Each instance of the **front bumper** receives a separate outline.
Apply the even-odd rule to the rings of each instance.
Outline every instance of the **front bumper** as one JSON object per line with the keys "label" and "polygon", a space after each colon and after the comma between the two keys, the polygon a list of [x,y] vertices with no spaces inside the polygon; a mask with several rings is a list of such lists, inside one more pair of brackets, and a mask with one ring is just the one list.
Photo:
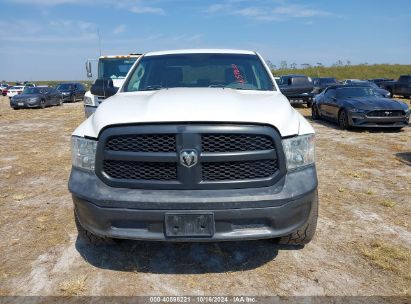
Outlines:
{"label": "front bumper", "polygon": [[63,102],[68,101],[72,101],[72,98],[73,100],[72,94],[62,94],[61,97],[62,95]]}
{"label": "front bumper", "polygon": [[291,95],[287,95],[287,97],[291,104],[305,104],[313,101],[315,95],[311,93],[304,93],[306,94]]}
{"label": "front bumper", "polygon": [[[97,235],[106,237],[142,240],[171,241],[209,241],[242,240],[273,238],[290,234],[302,226],[307,222],[312,206],[317,200],[317,180],[315,166],[311,166],[289,173],[273,186],[267,187],[243,189],[213,190],[151,190],[116,188],[110,187],[105,184],[94,174],[73,168],[69,179],[69,189],[72,194],[75,208],[79,221],[84,228]],[[169,213],[197,214],[205,212],[214,214],[215,230],[212,237],[167,237],[165,231],[165,216]]]}
{"label": "front bumper", "polygon": [[365,127],[388,128],[399,128],[407,126],[409,123],[409,116],[403,116],[381,117],[370,117],[360,113],[355,113],[349,112],[348,116],[350,125],[356,127]]}
{"label": "front bumper", "polygon": [[10,106],[13,108],[33,108],[40,107],[40,100],[30,101],[22,101],[16,100],[18,101],[10,100]]}

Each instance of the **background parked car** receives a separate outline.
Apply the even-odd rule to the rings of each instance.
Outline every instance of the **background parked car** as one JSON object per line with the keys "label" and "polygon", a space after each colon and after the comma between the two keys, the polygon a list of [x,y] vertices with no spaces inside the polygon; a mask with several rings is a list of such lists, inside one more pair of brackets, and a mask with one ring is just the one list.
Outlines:
{"label": "background parked car", "polygon": [[8,90],[13,86],[8,85],[6,88],[2,89],[2,96],[7,96]]}
{"label": "background parked car", "polygon": [[378,87],[381,87],[381,85],[383,82],[390,81],[394,81],[394,79],[384,78],[376,78],[372,79],[368,79],[368,81],[375,83]]}
{"label": "background parked car", "polygon": [[381,82],[380,84],[381,88],[383,88],[389,91],[390,91],[391,95],[399,95],[404,97],[405,98],[410,98],[411,94],[411,75],[401,75],[398,80],[399,81],[389,81]]}
{"label": "background parked car", "polygon": [[61,105],[63,102],[62,94],[54,88],[46,87],[26,87],[22,94],[12,97],[10,101],[10,105],[13,109],[37,107],[44,108],[47,106],[56,105]]}
{"label": "background parked car", "polygon": [[296,104],[294,103],[303,104],[307,104],[307,107],[311,107],[312,102],[314,94],[312,92],[314,88],[312,80],[308,77],[304,75],[284,75],[286,76],[281,76],[280,80],[279,87],[282,93],[287,97],[291,104]]}
{"label": "background parked car", "polygon": [[388,98],[392,97],[391,93],[388,91],[379,87],[374,83],[369,81],[353,81],[349,83],[349,85],[360,86],[367,86],[373,88],[374,90],[375,91],[381,95],[386,98]]}
{"label": "background parked car", "polygon": [[312,106],[312,119],[318,119],[322,118],[337,122],[342,129],[346,129],[352,126],[361,127],[386,127],[399,129],[409,124],[410,110],[405,103],[397,100],[384,98],[379,95],[374,89],[368,86],[350,85],[339,85],[329,87],[320,94],[316,96],[315,101]]}
{"label": "background parked car", "polygon": [[71,83],[61,83],[56,86],[56,89],[61,92],[63,97],[63,101],[66,101],[75,102],[79,100],[83,100],[86,92],[86,88],[83,84],[74,82],[69,82]]}
{"label": "background parked car", "polygon": [[345,84],[350,84],[352,82],[358,82],[363,80],[360,79],[346,79],[344,80],[340,83]]}
{"label": "background parked car", "polygon": [[0,86],[0,92],[1,94],[3,90],[9,87],[10,86],[6,83],[1,83]]}
{"label": "background parked car", "polygon": [[14,96],[22,93],[25,87],[23,86],[14,86],[10,87],[7,91],[7,95],[10,99],[11,98]]}
{"label": "background parked car", "polygon": [[329,86],[339,84],[339,83],[336,78],[330,77],[321,77],[317,78],[313,78],[313,82],[314,88],[313,92],[314,94],[318,94],[322,92],[323,90]]}

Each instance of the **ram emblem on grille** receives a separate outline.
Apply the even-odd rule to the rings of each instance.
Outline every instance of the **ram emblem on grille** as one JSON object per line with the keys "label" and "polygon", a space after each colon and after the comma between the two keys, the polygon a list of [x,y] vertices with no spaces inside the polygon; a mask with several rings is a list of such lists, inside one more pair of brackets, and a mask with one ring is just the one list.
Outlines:
{"label": "ram emblem on grille", "polygon": [[189,168],[197,164],[198,158],[198,154],[196,150],[192,149],[188,150],[188,149],[186,150],[181,150],[180,155],[180,161],[181,165],[182,165]]}

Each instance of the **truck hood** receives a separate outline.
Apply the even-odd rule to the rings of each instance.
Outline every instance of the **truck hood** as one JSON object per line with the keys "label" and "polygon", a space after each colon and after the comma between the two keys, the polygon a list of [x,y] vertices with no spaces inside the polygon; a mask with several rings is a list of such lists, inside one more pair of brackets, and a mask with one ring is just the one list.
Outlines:
{"label": "truck hood", "polygon": [[276,127],[282,136],[290,136],[299,134],[299,128],[302,119],[306,134],[315,132],[300,114],[291,107],[288,101],[279,91],[252,91],[217,88],[172,88],[155,91],[121,92],[109,98],[101,104],[93,115],[77,128],[73,135],[97,138],[102,129],[111,125],[141,123],[153,123],[194,122],[216,122],[268,124]]}
{"label": "truck hood", "polygon": [[15,100],[19,100],[33,98],[40,98],[44,95],[40,93],[35,93],[37,94],[20,94],[15,96],[14,99]]}

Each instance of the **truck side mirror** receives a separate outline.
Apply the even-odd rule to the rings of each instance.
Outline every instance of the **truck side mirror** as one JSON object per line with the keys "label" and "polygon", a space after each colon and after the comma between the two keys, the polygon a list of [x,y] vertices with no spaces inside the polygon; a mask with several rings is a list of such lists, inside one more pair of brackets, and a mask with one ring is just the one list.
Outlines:
{"label": "truck side mirror", "polygon": [[92,85],[90,90],[93,95],[100,96],[107,98],[116,94],[118,88],[113,85],[113,83],[112,79],[106,78],[98,78],[100,79],[96,79],[95,83]]}
{"label": "truck side mirror", "polygon": [[91,66],[91,62],[89,60],[86,62],[86,66],[87,76],[88,78],[92,78]]}

